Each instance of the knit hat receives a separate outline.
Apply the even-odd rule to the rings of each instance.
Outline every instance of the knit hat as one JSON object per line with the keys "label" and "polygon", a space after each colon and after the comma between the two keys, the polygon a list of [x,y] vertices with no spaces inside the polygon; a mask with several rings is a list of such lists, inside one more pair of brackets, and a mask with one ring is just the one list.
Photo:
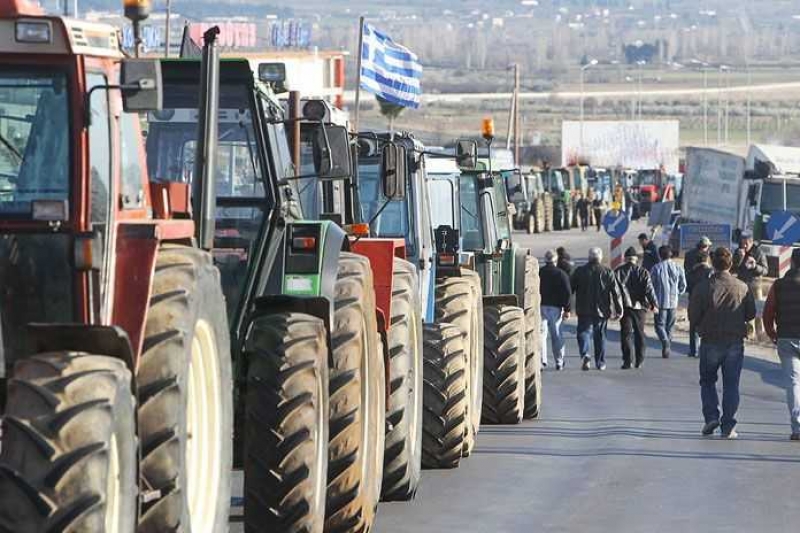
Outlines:
{"label": "knit hat", "polygon": [[626,258],[638,257],[638,255],[637,251],[634,247],[630,247],[625,251],[624,256]]}

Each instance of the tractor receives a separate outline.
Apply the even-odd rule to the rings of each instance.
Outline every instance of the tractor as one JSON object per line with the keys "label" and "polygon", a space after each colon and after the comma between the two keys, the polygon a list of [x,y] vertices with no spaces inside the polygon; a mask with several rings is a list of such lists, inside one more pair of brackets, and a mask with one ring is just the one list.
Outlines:
{"label": "tractor", "polygon": [[[332,129],[311,159],[311,167],[294,157],[286,136],[298,122],[288,118],[274,88],[280,82],[269,69],[255,76],[247,60],[227,59],[221,61],[215,174],[201,177],[213,183],[215,224],[213,258],[219,269],[228,306],[233,368],[235,427],[234,437],[235,467],[244,469],[244,517],[246,531],[359,531],[371,528],[380,494],[384,444],[386,384],[372,269],[367,258],[351,252],[347,234],[332,220],[304,220],[304,213],[317,214],[307,187],[309,182],[333,184],[339,168],[350,166],[346,134],[342,152]],[[201,67],[196,60],[162,60],[166,92],[164,109],[148,116],[147,153],[151,176],[169,186],[195,182],[191,170],[197,157],[197,83]]]}
{"label": "tractor", "polygon": [[[233,422],[230,343],[225,299],[213,255],[213,214],[207,207],[214,189],[149,181],[138,113],[160,110],[163,96],[159,62],[124,58],[115,27],[45,15],[25,1],[0,1],[1,66],[0,71],[0,261],[2,333],[0,400],[4,428],[0,466],[0,530],[17,532],[74,531],[159,532],[181,530],[208,533],[225,530],[228,522]],[[204,102],[197,112],[203,120],[197,151],[205,151],[214,122],[213,87],[207,82],[201,86]],[[198,159],[192,171],[204,175],[212,168],[207,159]],[[140,18],[146,15],[147,3],[140,3],[125,12]]]}
{"label": "tractor", "polygon": [[[511,219],[505,181],[488,167],[489,163],[474,159],[474,141],[457,141],[455,156],[460,172],[432,175],[431,186],[438,188],[437,205],[451,208],[436,210],[440,217],[447,213],[446,218],[435,219],[438,254],[449,261],[456,257],[455,271],[460,272],[473,268],[480,276],[483,293],[484,340],[483,421],[489,424],[515,424],[526,418],[537,418],[541,410],[542,388],[540,341],[540,303],[538,273],[538,263],[529,251],[512,243]],[[493,139],[493,126],[487,122],[484,126],[484,138]],[[444,184],[435,184],[443,179]],[[446,239],[443,231],[450,235]]]}

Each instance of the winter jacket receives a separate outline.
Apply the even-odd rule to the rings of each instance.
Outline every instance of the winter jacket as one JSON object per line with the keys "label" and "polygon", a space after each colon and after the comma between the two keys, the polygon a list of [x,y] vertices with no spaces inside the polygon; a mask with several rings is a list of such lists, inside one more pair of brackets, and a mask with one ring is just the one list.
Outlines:
{"label": "winter jacket", "polygon": [[540,271],[540,283],[541,305],[545,306],[561,308],[566,312],[570,312],[570,303],[572,290],[569,277],[565,272],[553,264],[546,264]]}
{"label": "winter jacket", "polygon": [[685,293],[687,288],[686,278],[682,268],[679,267],[675,262],[668,260],[657,264],[652,270],[651,274],[659,309],[677,309],[679,296]]}
{"label": "winter jacket", "polygon": [[657,307],[657,302],[655,293],[650,274],[645,269],[634,263],[628,262],[618,268],[615,273],[620,283],[624,290],[623,295],[625,309],[634,309],[639,310]]}
{"label": "winter jacket", "polygon": [[571,278],[572,289],[576,296],[576,311],[578,316],[597,317],[607,319],[622,316],[624,304],[623,297],[623,290],[612,270],[598,263],[589,263],[576,269]]}
{"label": "winter jacket", "polygon": [[568,254],[558,259],[557,263],[557,267],[566,273],[570,278],[575,270],[574,264],[571,260],[571,258]]}
{"label": "winter jacket", "polygon": [[[766,256],[759,247],[754,245],[740,260],[739,255],[740,248],[734,255],[734,271],[740,280],[748,284],[768,274],[769,268]],[[755,267],[751,269],[746,266],[747,259],[752,257],[755,261]]]}
{"label": "winter jacket", "polygon": [[703,281],[709,278],[713,275],[714,271],[712,267],[705,263],[698,263],[689,271],[687,273],[687,291],[690,295],[696,287]]}
{"label": "winter jacket", "polygon": [[747,323],[754,319],[756,315],[756,309],[754,297],[748,286],[727,272],[717,272],[709,279],[702,282],[696,287],[690,299],[689,312],[690,323],[696,328],[704,341],[722,343],[740,341],[747,336]]}
{"label": "winter jacket", "polygon": [[800,339],[800,270],[792,269],[783,278],[776,281],[771,288],[763,313],[764,329],[772,339]]}
{"label": "winter jacket", "polygon": [[643,252],[642,267],[649,271],[652,271],[653,267],[660,262],[660,258],[658,253],[658,249],[656,245],[653,241],[650,241],[647,246],[644,247]]}
{"label": "winter jacket", "polygon": [[699,256],[700,252],[699,248],[695,247],[687,252],[684,259],[684,271],[688,280],[690,274],[694,268],[698,263]]}

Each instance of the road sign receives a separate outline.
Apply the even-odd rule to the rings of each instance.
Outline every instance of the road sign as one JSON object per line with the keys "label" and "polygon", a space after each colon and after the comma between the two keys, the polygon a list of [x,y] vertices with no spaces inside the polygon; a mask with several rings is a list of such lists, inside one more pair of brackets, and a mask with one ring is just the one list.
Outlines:
{"label": "road sign", "polygon": [[617,239],[625,235],[630,225],[630,221],[626,213],[623,211],[612,210],[607,212],[603,220],[603,226],[607,234],[611,237]]}
{"label": "road sign", "polygon": [[675,203],[670,201],[671,202],[659,202],[652,204],[649,219],[649,226],[654,227],[659,226],[664,227],[668,227],[670,226]]}
{"label": "road sign", "polygon": [[732,230],[731,225],[725,224],[706,224],[684,223],[680,225],[680,247],[682,251],[686,251],[695,248],[703,236],[708,237],[712,243],[712,249],[720,247],[731,247],[731,242]]}
{"label": "road sign", "polygon": [[800,219],[795,215],[787,211],[780,211],[771,214],[770,218],[767,225],[767,236],[774,244],[787,246],[791,245],[800,240]]}

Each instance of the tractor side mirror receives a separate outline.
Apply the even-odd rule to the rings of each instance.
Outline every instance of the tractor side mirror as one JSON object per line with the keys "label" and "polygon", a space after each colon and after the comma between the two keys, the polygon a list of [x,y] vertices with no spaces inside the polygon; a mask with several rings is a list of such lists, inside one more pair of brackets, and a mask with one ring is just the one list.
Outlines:
{"label": "tractor side mirror", "polygon": [[285,63],[261,63],[258,67],[258,77],[260,81],[269,86],[278,94],[287,92],[286,83],[287,76]]}
{"label": "tractor side mirror", "polygon": [[330,151],[329,158],[330,169],[328,177],[341,179],[349,177],[352,172],[352,154],[349,135],[346,127],[342,126],[327,126],[327,133]]}
{"label": "tractor side mirror", "polygon": [[406,151],[403,147],[393,144],[386,144],[383,148],[381,158],[381,178],[383,193],[386,198],[390,200],[401,200],[405,198]]}
{"label": "tractor side mirror", "polygon": [[130,113],[157,111],[162,110],[163,98],[163,81],[160,61],[149,59],[124,59],[121,64],[121,76],[123,107],[124,111]]}
{"label": "tractor side mirror", "polygon": [[476,170],[478,158],[478,145],[476,141],[472,140],[458,140],[456,144],[456,162],[459,168],[463,170]]}

